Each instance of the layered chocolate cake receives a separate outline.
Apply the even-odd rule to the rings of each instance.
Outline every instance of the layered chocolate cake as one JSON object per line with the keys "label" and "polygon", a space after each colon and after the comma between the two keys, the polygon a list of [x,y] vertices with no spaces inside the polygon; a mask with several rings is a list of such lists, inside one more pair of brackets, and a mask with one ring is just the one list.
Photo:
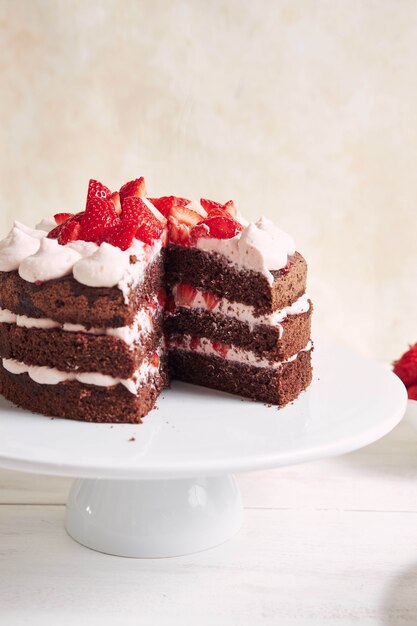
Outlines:
{"label": "layered chocolate cake", "polygon": [[306,263],[295,247],[292,239],[264,218],[248,225],[230,201],[224,205],[203,199],[199,204],[178,197],[148,198],[142,177],[113,192],[99,182],[90,180],[85,211],[75,214],[59,213],[53,222],[43,221],[34,230],[17,222],[0,245],[0,391],[7,398],[25,408],[48,415],[95,422],[137,422],[152,409],[159,394],[171,377],[282,406],[295,399],[311,382],[311,356],[310,325],[312,306],[306,295]]}

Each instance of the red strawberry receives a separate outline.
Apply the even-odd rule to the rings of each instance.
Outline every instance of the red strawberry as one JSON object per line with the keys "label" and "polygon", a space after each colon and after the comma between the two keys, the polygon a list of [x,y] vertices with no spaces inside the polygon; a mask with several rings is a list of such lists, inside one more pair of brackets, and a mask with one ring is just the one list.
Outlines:
{"label": "red strawberry", "polygon": [[197,349],[200,346],[201,342],[201,338],[196,336],[192,336],[190,342],[190,348],[193,350]]}
{"label": "red strawberry", "polygon": [[220,343],[222,342],[213,341],[212,343],[213,349],[221,356],[225,358],[227,354],[230,348],[231,347],[226,344]]}
{"label": "red strawberry", "polygon": [[160,363],[160,359],[158,354],[155,352],[152,357],[151,359],[151,363],[154,367],[158,368]]}
{"label": "red strawberry", "polygon": [[196,297],[197,291],[194,287],[189,284],[185,283],[179,283],[176,288],[176,304],[179,306],[183,306],[187,307],[191,306],[194,301],[195,297]]}
{"label": "red strawberry", "polygon": [[81,233],[80,238],[86,241],[90,241],[95,242],[102,241],[101,235],[105,230],[114,226],[120,221],[112,203],[100,197],[93,197],[88,200],[86,210],[81,223]]}
{"label": "red strawberry", "polygon": [[200,201],[201,204],[208,214],[214,209],[220,208],[223,206],[222,204],[212,200],[201,198]]}
{"label": "red strawberry", "polygon": [[85,212],[80,212],[74,215],[70,214],[69,218],[57,226],[48,233],[47,237],[53,239],[58,239],[62,231],[67,223],[71,223],[73,222],[77,223],[81,223],[84,213]]}
{"label": "red strawberry", "polygon": [[200,222],[199,224],[195,226],[191,229],[189,237],[189,241],[190,245],[194,245],[196,242],[200,237],[210,237],[210,231],[209,226],[205,225],[204,222]]}
{"label": "red strawberry", "polygon": [[108,199],[112,202],[115,210],[119,216],[122,210],[120,197],[119,192],[114,192],[112,193],[111,193]]}
{"label": "red strawberry", "polygon": [[123,221],[133,223],[139,226],[142,216],[145,216],[149,213],[153,215],[149,208],[146,205],[141,198],[134,196],[129,196],[124,199],[122,213],[122,217],[121,215]]}
{"label": "red strawberry", "polygon": [[234,204],[233,200],[229,200],[224,204],[224,208],[235,218],[237,217],[237,210]]}
{"label": "red strawberry", "polygon": [[163,230],[163,226],[157,218],[149,211],[149,215],[143,217],[143,220],[136,232],[135,237],[140,240],[147,244],[152,245],[154,241],[160,237]]}
{"label": "red strawberry", "polygon": [[168,219],[168,229],[170,241],[176,244],[187,244],[189,240],[190,229],[199,223],[202,218],[200,214],[195,211],[184,206],[172,206]]}
{"label": "red strawberry", "polygon": [[139,197],[130,196],[125,198],[123,205],[122,220],[127,223],[135,224],[136,228],[136,237],[145,243],[150,245],[161,236],[164,228],[160,220],[159,220]]}
{"label": "red strawberry", "polygon": [[172,207],[170,214],[170,218],[172,217],[176,219],[179,223],[184,224],[188,226],[193,226],[199,223],[202,218],[200,214],[195,211],[184,206],[178,206],[180,205]]}
{"label": "red strawberry", "polygon": [[207,292],[205,290],[202,294],[207,306],[207,307],[210,311],[214,309],[220,300],[213,292]]}
{"label": "red strawberry", "polygon": [[184,206],[190,203],[190,200],[184,198],[172,196],[166,196],[158,198],[148,198],[161,214],[162,213],[165,217],[168,217],[173,207]]}
{"label": "red strawberry", "polygon": [[62,229],[62,225],[60,225],[48,232],[47,238],[56,239],[58,238],[60,233]]}
{"label": "red strawberry", "polygon": [[228,216],[237,217],[237,210],[232,200],[230,200],[223,204],[207,199],[201,198],[200,202],[204,209],[206,210],[209,217],[222,216]]}
{"label": "red strawberry", "polygon": [[100,236],[98,243],[106,242],[120,248],[122,250],[128,249],[131,245],[134,239],[136,231],[136,225],[131,223],[119,222],[103,231]]}
{"label": "red strawberry", "polygon": [[57,225],[60,225],[68,219],[74,215],[71,213],[58,213],[54,215],[54,218]]}
{"label": "red strawberry", "polygon": [[62,229],[58,237],[58,244],[64,245],[72,241],[79,239],[81,228],[81,224],[76,221],[68,221],[62,225]]}
{"label": "red strawberry", "polygon": [[417,342],[406,352],[402,356],[398,361],[394,363],[393,371],[402,381],[406,387],[412,386],[417,384]]}
{"label": "red strawberry", "polygon": [[407,391],[408,395],[408,398],[411,400],[417,400],[417,384],[409,387]]}
{"label": "red strawberry", "polygon": [[180,224],[175,218],[169,218],[168,227],[168,234],[169,242],[179,245],[186,245],[189,241],[189,234],[190,232],[189,227],[184,224]]}
{"label": "red strawberry", "polygon": [[[228,239],[233,237],[243,230],[243,226],[237,222],[233,217],[215,216],[206,218],[190,231],[190,242],[193,243],[200,237],[204,237],[222,239]],[[204,232],[202,226],[207,227]]]}
{"label": "red strawberry", "polygon": [[175,301],[172,295],[171,295],[167,297],[167,298],[165,306],[165,310],[166,314],[167,312],[173,314],[176,312],[176,306]]}
{"label": "red strawberry", "polygon": [[162,307],[164,307],[167,297],[166,290],[162,287],[161,287],[158,292],[157,297],[159,304]]}
{"label": "red strawberry", "polygon": [[104,199],[108,198],[111,193],[109,189],[100,182],[91,178],[89,182],[87,197],[87,201],[86,204],[88,204],[89,200],[95,197],[98,197]]}
{"label": "red strawberry", "polygon": [[214,217],[212,218],[207,218],[203,223],[209,226],[210,232],[210,236],[215,238],[222,239],[227,239],[231,238],[235,236],[243,230],[242,225],[232,218],[224,217]]}
{"label": "red strawberry", "polygon": [[130,181],[121,187],[119,192],[122,205],[123,205],[125,198],[132,196],[133,197],[146,197],[146,189],[144,177],[140,177],[140,178]]}

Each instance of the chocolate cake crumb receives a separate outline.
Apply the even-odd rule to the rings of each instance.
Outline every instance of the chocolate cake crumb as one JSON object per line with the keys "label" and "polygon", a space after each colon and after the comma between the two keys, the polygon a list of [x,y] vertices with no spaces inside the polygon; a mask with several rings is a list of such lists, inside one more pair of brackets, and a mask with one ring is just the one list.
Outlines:
{"label": "chocolate cake crumb", "polygon": [[284,361],[296,354],[306,346],[310,338],[311,330],[311,319],[313,307],[310,301],[309,310],[304,313],[289,315],[277,326],[268,326],[264,324],[250,325],[235,318],[199,309],[178,307],[174,313],[166,316],[164,326],[168,332],[203,337],[252,351],[259,355],[264,359]]}
{"label": "chocolate cake crumb", "polygon": [[[0,357],[12,359],[31,365],[48,366],[62,371],[97,372],[117,378],[128,379],[138,370],[143,361],[154,353],[160,344],[162,332],[162,312],[154,318],[154,331],[148,334],[144,341],[132,350],[128,344],[112,336],[90,334],[79,332],[69,332],[54,328],[48,329],[19,327],[13,324],[0,323]],[[88,395],[90,389],[84,388],[81,395]]]}
{"label": "chocolate cake crumb", "polygon": [[115,423],[142,423],[142,418],[152,409],[161,390],[166,386],[168,379],[167,365],[163,362],[159,377],[154,377],[153,381],[143,385],[138,391],[137,395],[132,394],[122,385],[116,385],[112,387],[101,387],[93,385],[89,385],[91,392],[88,396],[82,397],[81,391],[85,388],[83,384],[77,381],[68,381],[59,383],[55,385],[41,385],[35,382],[26,374],[12,374],[0,365],[0,392],[8,399],[22,407],[44,415],[90,422]]}
{"label": "chocolate cake crumb", "polygon": [[310,384],[312,376],[311,359],[310,352],[301,352],[295,360],[284,364],[280,369],[258,367],[234,361],[227,361],[220,357],[198,353],[193,353],[181,350],[171,350],[169,356],[169,363],[171,374],[175,378],[188,382],[246,397],[254,401],[260,401],[267,404],[284,406],[296,398]]}
{"label": "chocolate cake crumb", "polygon": [[272,286],[263,274],[251,270],[241,269],[230,263],[222,255],[205,252],[196,248],[170,245],[167,250],[167,257],[166,274],[167,284],[171,287],[180,282],[187,283],[201,290],[212,292],[233,302],[241,302],[256,307],[259,315],[267,314],[290,305],[306,292],[307,266],[305,259],[297,252],[289,259],[288,270],[284,274],[280,270],[271,272],[274,278]]}
{"label": "chocolate cake crumb", "polygon": [[160,285],[164,283],[164,256],[160,255],[146,270],[144,279],[139,288],[131,290],[129,304],[125,303],[123,293],[116,287],[109,288],[103,287],[90,287],[77,282],[72,275],[47,281],[38,286],[22,279],[17,271],[7,272],[0,272],[0,300],[1,306],[17,314],[35,318],[47,318],[62,323],[80,324],[90,327],[109,327],[130,326],[133,322],[138,309],[155,297],[158,292]]}

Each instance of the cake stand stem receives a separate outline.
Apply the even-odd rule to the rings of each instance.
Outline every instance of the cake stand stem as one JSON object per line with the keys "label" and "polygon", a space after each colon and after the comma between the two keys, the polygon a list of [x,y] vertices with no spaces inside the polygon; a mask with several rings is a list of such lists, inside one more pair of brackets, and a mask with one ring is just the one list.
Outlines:
{"label": "cake stand stem", "polygon": [[170,557],[202,551],[228,540],[240,527],[242,519],[242,507],[239,488],[233,475],[225,476],[162,480],[129,480],[79,479],[74,482],[69,495],[65,524],[68,534],[79,543],[92,549],[109,554],[127,557]]}

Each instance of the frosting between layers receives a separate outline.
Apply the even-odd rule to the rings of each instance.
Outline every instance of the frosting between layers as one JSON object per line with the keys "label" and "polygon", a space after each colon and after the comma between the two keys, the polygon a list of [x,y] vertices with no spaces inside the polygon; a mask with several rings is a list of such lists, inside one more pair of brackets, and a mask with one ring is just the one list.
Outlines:
{"label": "frosting between layers", "polygon": [[138,342],[151,332],[154,328],[154,317],[157,311],[158,303],[156,300],[154,306],[139,310],[136,315],[132,326],[102,328],[87,328],[80,324],[60,323],[48,318],[33,318],[22,315],[18,315],[7,309],[0,309],[0,323],[15,324],[20,327],[44,329],[58,329],[70,332],[79,332],[96,335],[103,335],[112,336],[125,342],[127,345],[132,346]]}
{"label": "frosting between layers", "polygon": [[222,358],[228,361],[238,362],[256,367],[263,367],[275,369],[279,369],[284,364],[294,361],[301,352],[309,352],[312,348],[312,343],[310,340],[305,347],[297,353],[284,361],[271,361],[267,359],[263,359],[253,352],[241,349],[234,346],[228,346],[227,354],[224,356],[215,349],[212,341],[206,338],[199,338],[198,345],[191,345],[194,338],[189,335],[182,335],[169,338],[169,349],[174,349],[192,352]]}
{"label": "frosting between layers", "polygon": [[252,328],[257,325],[263,325],[275,327],[280,327],[281,331],[280,322],[284,321],[288,315],[296,315],[307,312],[310,308],[308,297],[305,293],[290,306],[266,315],[256,315],[257,311],[256,307],[242,303],[229,301],[225,298],[219,299],[215,306],[208,306],[202,290],[197,290],[194,300],[190,305],[180,303],[181,299],[178,295],[178,289],[180,284],[179,283],[173,287],[172,292],[176,306],[180,308],[201,309],[226,316],[235,318],[239,321],[247,323]]}
{"label": "frosting between layers", "polygon": [[142,384],[148,380],[159,372],[159,368],[149,362],[143,362],[140,367],[130,379],[120,379],[96,372],[64,372],[57,369],[44,366],[36,366],[30,365],[11,359],[2,358],[2,366],[11,373],[16,375],[27,373],[34,382],[41,384],[53,385],[68,381],[77,381],[83,384],[110,387],[120,384],[124,386],[131,393],[135,395]]}

